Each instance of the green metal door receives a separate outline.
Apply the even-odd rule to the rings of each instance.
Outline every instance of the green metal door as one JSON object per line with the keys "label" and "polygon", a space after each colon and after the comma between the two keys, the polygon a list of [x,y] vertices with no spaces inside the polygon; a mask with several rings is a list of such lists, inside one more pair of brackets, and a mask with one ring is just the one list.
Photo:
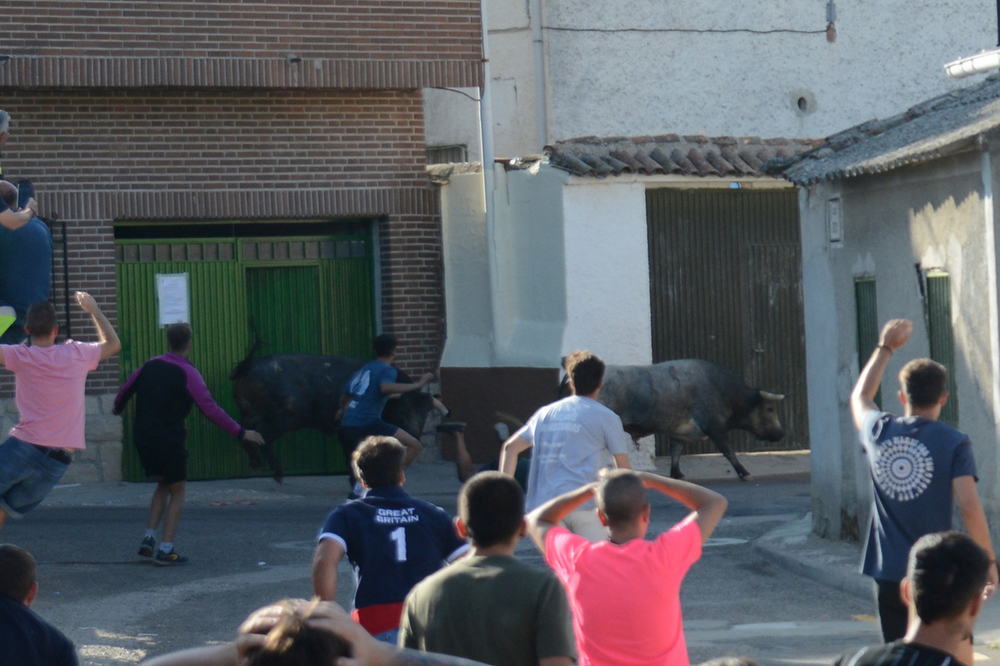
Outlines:
{"label": "green metal door", "polygon": [[[239,419],[228,374],[245,355],[252,339],[249,322],[252,317],[266,344],[261,354],[294,352],[368,356],[374,332],[374,299],[371,242],[367,236],[309,238],[245,238],[118,240],[116,271],[119,311],[122,380],[149,358],[166,352],[165,333],[158,325],[155,283],[157,273],[188,273],[191,319],[194,335],[191,360],[201,372],[215,400],[233,417]],[[190,479],[250,477],[249,462],[240,445],[195,410],[187,420]],[[336,443],[311,430],[282,437],[274,446],[287,474],[346,472]],[[123,479],[137,481],[146,479],[132,445],[132,406],[125,414]]]}

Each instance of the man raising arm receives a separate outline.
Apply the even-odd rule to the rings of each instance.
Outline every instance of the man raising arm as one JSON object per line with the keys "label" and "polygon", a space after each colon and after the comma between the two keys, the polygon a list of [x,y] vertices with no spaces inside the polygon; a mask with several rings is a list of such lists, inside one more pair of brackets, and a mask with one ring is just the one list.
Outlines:
{"label": "man raising arm", "polygon": [[886,643],[902,638],[906,632],[908,611],[900,596],[900,581],[906,576],[907,556],[915,541],[924,535],[951,529],[953,500],[957,498],[969,534],[987,554],[992,563],[989,573],[990,583],[997,583],[996,561],[982,507],[975,489],[976,469],[971,443],[965,434],[938,420],[947,399],[947,369],[928,358],[913,359],[901,369],[899,398],[904,408],[904,417],[880,411],[874,400],[889,359],[908,342],[914,325],[908,320],[896,319],[888,322],[882,330],[878,346],[860,374],[851,397],[851,409],[866,454],[874,489],[871,525],[866,543],[862,572],[875,579],[877,603],[883,636]]}

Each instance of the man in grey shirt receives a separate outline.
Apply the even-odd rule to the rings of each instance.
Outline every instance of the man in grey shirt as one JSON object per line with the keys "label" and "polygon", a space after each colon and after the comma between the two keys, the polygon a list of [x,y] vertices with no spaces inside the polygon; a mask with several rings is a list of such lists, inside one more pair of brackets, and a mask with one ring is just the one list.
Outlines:
{"label": "man in grey shirt", "polygon": [[[519,453],[533,446],[525,510],[531,511],[552,498],[598,480],[599,471],[603,467],[605,450],[611,453],[616,468],[631,469],[627,451],[632,439],[624,430],[620,417],[597,400],[603,384],[605,364],[597,355],[582,350],[573,352],[566,358],[566,370],[573,395],[539,409],[528,422],[505,442],[502,449],[500,470],[513,477]],[[607,533],[591,501],[571,513],[562,523],[569,531],[595,542],[606,538]]]}

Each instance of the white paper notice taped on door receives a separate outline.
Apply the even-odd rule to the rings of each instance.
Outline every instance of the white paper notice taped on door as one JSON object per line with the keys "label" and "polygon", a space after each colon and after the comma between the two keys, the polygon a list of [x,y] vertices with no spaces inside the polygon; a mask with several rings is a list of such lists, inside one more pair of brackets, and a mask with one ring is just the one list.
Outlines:
{"label": "white paper notice taped on door", "polygon": [[161,328],[180,322],[190,322],[188,283],[188,273],[179,273],[177,274],[156,274],[156,280],[159,326]]}

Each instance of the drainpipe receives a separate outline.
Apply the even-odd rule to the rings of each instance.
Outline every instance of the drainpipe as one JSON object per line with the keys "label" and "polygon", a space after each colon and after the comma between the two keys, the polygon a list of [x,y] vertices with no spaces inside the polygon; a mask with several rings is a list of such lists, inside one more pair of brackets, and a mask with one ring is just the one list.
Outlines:
{"label": "drainpipe", "polygon": [[[998,286],[997,253],[992,185],[992,167],[989,149],[980,136],[981,162],[985,232],[985,241],[989,305],[990,356],[992,380],[992,408],[995,434],[1000,438],[1000,317],[998,297]],[[988,496],[997,497],[1000,490],[996,480]],[[995,460],[996,464],[1000,464],[1000,452],[997,452]]]}
{"label": "drainpipe", "polygon": [[480,110],[483,176],[484,183],[487,265],[489,274],[492,323],[490,337],[491,357],[488,362],[493,366],[496,358],[496,312],[499,283],[494,212],[494,194],[495,188],[494,165],[495,159],[494,146],[492,96],[491,91],[491,72],[490,68],[487,5],[488,0],[480,0],[481,8],[482,51],[483,65],[483,85],[480,97]]}
{"label": "drainpipe", "polygon": [[535,98],[536,114],[536,135],[537,148],[540,153],[547,143],[547,110],[546,85],[544,63],[544,50],[542,24],[542,15],[541,0],[530,0],[530,21],[533,45],[534,65]]}

